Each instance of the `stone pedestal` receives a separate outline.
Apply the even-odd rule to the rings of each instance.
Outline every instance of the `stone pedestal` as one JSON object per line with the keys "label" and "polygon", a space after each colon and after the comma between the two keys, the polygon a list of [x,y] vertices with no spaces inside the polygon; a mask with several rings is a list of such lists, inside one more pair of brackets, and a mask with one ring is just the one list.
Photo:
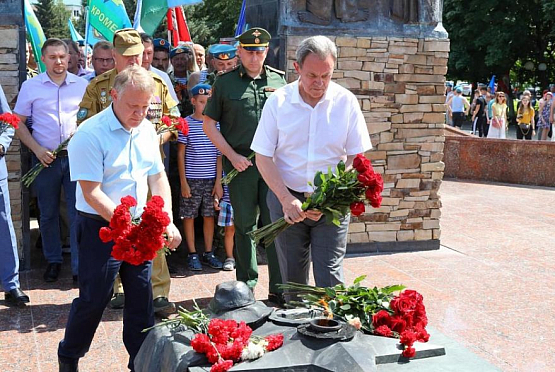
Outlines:
{"label": "stone pedestal", "polygon": [[[247,0],[247,22],[253,26],[267,27],[275,37],[269,60],[286,71],[288,82],[297,79],[293,66],[296,48],[305,37],[319,34],[327,36],[338,46],[338,58],[333,80],[353,92],[357,97],[366,120],[374,149],[364,155],[371,159],[375,169],[383,175],[385,186],[382,206],[378,209],[367,207],[366,213],[358,218],[352,217],[349,234],[350,249],[358,252],[371,251],[386,251],[439,248],[441,203],[438,193],[444,170],[443,162],[445,109],[444,104],[444,85],[448,59],[449,41],[441,23],[440,2],[432,0],[388,1],[323,1],[318,4],[324,7],[329,3],[331,13],[313,7],[315,1],[277,0]],[[345,8],[355,17],[367,17],[360,21],[345,19]],[[329,18],[329,24],[317,24],[320,20],[313,18],[315,14]],[[310,22],[304,21],[308,14]]]}

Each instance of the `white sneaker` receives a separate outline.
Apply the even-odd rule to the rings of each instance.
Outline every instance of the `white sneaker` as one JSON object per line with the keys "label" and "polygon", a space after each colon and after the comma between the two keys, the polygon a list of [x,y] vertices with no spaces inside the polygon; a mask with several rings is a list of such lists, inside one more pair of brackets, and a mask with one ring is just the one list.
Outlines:
{"label": "white sneaker", "polygon": [[223,264],[223,270],[226,271],[230,271],[234,270],[235,266],[235,260],[232,258],[226,258],[226,259]]}

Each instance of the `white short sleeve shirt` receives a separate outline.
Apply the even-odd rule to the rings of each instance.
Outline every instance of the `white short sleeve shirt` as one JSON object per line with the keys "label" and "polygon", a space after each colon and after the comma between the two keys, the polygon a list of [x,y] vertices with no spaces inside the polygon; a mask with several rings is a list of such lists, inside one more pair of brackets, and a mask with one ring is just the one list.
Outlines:
{"label": "white short sleeve shirt", "polygon": [[314,191],[308,182],[312,182],[317,171],[327,172],[329,166],[334,169],[340,160],[346,161],[347,156],[362,153],[372,148],[365,120],[356,97],[350,91],[331,81],[325,95],[314,108],[304,102],[299,93],[299,82],[295,81],[275,91],[265,104],[258,127],[251,145],[252,150],[264,156],[272,157],[286,186],[294,191],[303,192]]}

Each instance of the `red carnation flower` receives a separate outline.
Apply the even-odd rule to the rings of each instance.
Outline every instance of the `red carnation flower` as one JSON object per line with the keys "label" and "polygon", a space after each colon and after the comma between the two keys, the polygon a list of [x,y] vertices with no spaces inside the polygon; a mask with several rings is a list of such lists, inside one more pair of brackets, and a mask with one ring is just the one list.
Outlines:
{"label": "red carnation flower", "polygon": [[265,347],[267,351],[271,351],[275,350],[283,345],[283,341],[284,337],[283,334],[276,334],[265,337],[265,339],[268,343],[269,344]]}
{"label": "red carnation flower", "polygon": [[163,116],[161,119],[161,122],[168,127],[170,127],[172,126],[172,122],[171,118],[167,116]]}
{"label": "red carnation flower", "polygon": [[374,333],[381,336],[388,337],[392,336],[392,330],[386,325],[382,325],[376,328],[375,327]]}
{"label": "red carnation flower", "polygon": [[407,358],[411,358],[415,356],[416,354],[415,348],[411,347],[408,347],[403,350],[402,355]]}
{"label": "red carnation flower", "polygon": [[355,216],[359,216],[364,213],[365,210],[364,203],[360,202],[353,202],[355,203],[351,203],[350,207],[351,213]]}
{"label": "red carnation flower", "polygon": [[99,232],[99,236],[102,242],[105,243],[106,243],[112,240],[112,238],[111,229],[107,227],[102,227]]}
{"label": "red carnation flower", "polygon": [[222,359],[212,366],[210,372],[224,372],[229,370],[233,365],[233,361],[229,360],[224,360]]}
{"label": "red carnation flower", "polygon": [[11,126],[15,129],[18,129],[19,127],[20,120],[18,116],[14,114],[8,113],[2,113],[4,114],[0,114],[0,123],[3,123],[9,126]]}
{"label": "red carnation flower", "polygon": [[189,127],[188,123],[186,119],[180,117],[179,119],[178,117],[178,124],[176,125],[176,129],[181,132],[184,136],[188,135],[189,131]]}

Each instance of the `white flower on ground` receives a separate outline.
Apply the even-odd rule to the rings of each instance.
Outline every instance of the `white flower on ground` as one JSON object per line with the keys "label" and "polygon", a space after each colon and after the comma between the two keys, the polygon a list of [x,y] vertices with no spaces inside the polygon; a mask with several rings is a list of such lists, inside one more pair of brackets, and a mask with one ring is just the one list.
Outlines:
{"label": "white flower on ground", "polygon": [[258,343],[252,342],[254,341],[249,341],[248,345],[244,348],[241,356],[241,360],[253,360],[262,357],[265,352],[265,341],[262,341]]}
{"label": "white flower on ground", "polygon": [[362,324],[359,317],[355,317],[355,318],[350,319],[349,318],[348,323],[353,326],[358,330],[360,330],[362,326]]}

